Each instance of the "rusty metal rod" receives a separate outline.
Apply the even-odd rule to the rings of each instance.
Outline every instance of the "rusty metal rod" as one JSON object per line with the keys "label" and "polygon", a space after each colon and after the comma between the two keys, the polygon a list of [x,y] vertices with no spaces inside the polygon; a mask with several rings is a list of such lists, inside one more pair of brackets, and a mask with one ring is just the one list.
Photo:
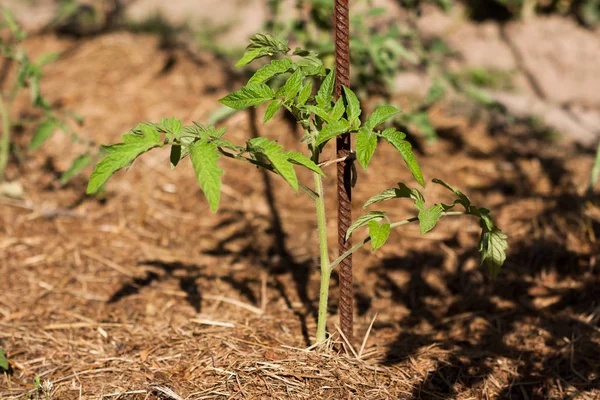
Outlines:
{"label": "rusty metal rod", "polygon": [[[349,0],[336,0],[334,12],[335,52],[336,68],[335,93],[337,99],[342,96],[343,86],[350,88],[350,55],[349,32]],[[340,255],[346,252],[351,246],[351,240],[345,241],[346,233],[352,221],[351,212],[351,182],[352,178],[351,159],[337,164],[338,217],[338,242]],[[339,310],[341,329],[349,342],[353,342],[353,298],[352,257],[350,256],[340,263],[339,270],[340,297],[339,304]],[[351,148],[351,139],[349,133],[336,138],[337,158],[345,158],[349,155]]]}

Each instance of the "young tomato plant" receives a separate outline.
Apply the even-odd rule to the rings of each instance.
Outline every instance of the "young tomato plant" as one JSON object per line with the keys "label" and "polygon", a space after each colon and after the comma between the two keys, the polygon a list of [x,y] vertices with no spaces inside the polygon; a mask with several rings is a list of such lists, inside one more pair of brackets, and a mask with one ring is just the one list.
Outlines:
{"label": "young tomato plant", "polygon": [[[380,126],[400,111],[390,106],[380,106],[361,123],[362,110],[358,99],[352,90],[344,87],[344,95],[334,102],[334,71],[328,71],[316,53],[297,49],[290,56],[288,44],[268,35],[258,34],[253,36],[245,54],[237,65],[241,67],[259,58],[267,56],[280,56],[258,70],[243,88],[219,100],[223,105],[239,110],[268,103],[264,117],[265,124],[282,108],[288,109],[303,129],[307,155],[297,152],[283,150],[281,145],[262,137],[250,139],[243,145],[234,144],[225,138],[225,128],[206,127],[199,124],[184,127],[177,118],[164,119],[157,123],[142,123],[123,136],[123,142],[105,147],[108,155],[98,163],[90,179],[87,192],[93,193],[100,189],[115,172],[131,164],[138,156],[150,150],[169,146],[171,151],[171,164],[176,167],[183,158],[189,156],[199,183],[214,213],[219,206],[222,171],[217,162],[220,157],[227,157],[260,167],[280,176],[296,191],[302,190],[314,201],[319,235],[321,284],[316,340],[320,342],[326,339],[327,303],[331,271],[344,259],[370,241],[373,251],[385,244],[392,228],[418,221],[423,235],[431,230],[442,216],[464,214],[478,218],[482,231],[479,247],[481,258],[493,276],[497,275],[505,259],[506,237],[494,224],[487,209],[476,207],[462,192],[439,180],[432,181],[444,186],[457,197],[453,204],[438,204],[427,207],[422,193],[402,183],[371,198],[364,207],[392,199],[403,198],[412,200],[418,213],[415,217],[404,221],[390,222],[385,212],[372,210],[359,217],[348,230],[348,236],[363,226],[369,228],[369,235],[336,260],[330,260],[327,239],[323,180],[324,174],[320,167],[322,152],[327,143],[339,135],[350,133],[355,136],[357,160],[363,168],[367,168],[381,139],[394,146],[419,185],[424,186],[424,180],[418,163],[404,134],[393,128],[378,130]],[[313,173],[313,185],[299,183],[294,167],[306,168]],[[276,89],[265,84],[277,76],[284,78]],[[465,211],[451,211],[457,206],[462,206]]]}
{"label": "young tomato plant", "polygon": [[[61,114],[42,96],[40,87],[43,74],[43,66],[54,61],[58,58],[58,54],[46,54],[33,61],[21,45],[22,41],[26,39],[27,35],[21,28],[12,14],[6,9],[0,9],[0,33],[5,27],[10,33],[10,37],[5,40],[0,35],[0,55],[2,62],[1,79],[5,79],[8,71],[12,65],[16,65],[17,71],[12,85],[0,85],[0,117],[2,129],[2,135],[0,139],[0,182],[4,177],[4,173],[10,157],[11,141],[11,132],[15,125],[25,121],[11,121],[12,109],[16,98],[24,89],[29,88],[32,104],[42,115],[31,122],[38,126],[29,145],[29,150],[36,150],[58,129],[72,136],[73,140],[83,141],[86,147],[90,148],[90,143],[83,140],[73,133],[70,127],[65,121],[65,117],[69,117],[80,123],[80,118],[68,113]],[[60,179],[64,184],[85,167],[93,162],[92,156],[87,153],[78,157]]]}

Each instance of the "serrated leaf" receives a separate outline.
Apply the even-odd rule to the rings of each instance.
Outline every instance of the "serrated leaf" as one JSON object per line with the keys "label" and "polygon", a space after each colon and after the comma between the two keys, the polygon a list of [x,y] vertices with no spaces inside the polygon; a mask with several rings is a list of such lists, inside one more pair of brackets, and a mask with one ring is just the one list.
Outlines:
{"label": "serrated leaf", "polygon": [[364,129],[360,129],[356,137],[356,153],[357,159],[362,167],[366,170],[371,159],[376,149],[377,145],[377,136],[374,132]]}
{"label": "serrated leaf", "polygon": [[369,234],[371,238],[371,242],[372,250],[374,251],[378,249],[384,245],[389,237],[390,233],[391,227],[389,223],[380,224],[376,221],[371,220],[368,224],[369,230]]}
{"label": "serrated leaf", "polygon": [[397,108],[392,106],[386,105],[385,106],[381,106],[376,109],[366,121],[364,125],[366,129],[371,130],[390,119],[391,117],[400,112]]}
{"label": "serrated leaf", "polygon": [[481,263],[486,265],[490,274],[491,274],[494,279],[499,273],[506,259],[506,251],[508,248],[507,235],[501,232],[498,228],[494,227],[492,231],[483,230],[480,240],[478,249],[481,255]]}
{"label": "serrated leaf", "polygon": [[348,132],[350,128],[350,125],[348,121],[344,119],[336,122],[329,123],[323,127],[324,128],[320,131],[316,141],[317,146],[322,144],[335,137],[343,134]]}
{"label": "serrated leaf", "polygon": [[351,225],[348,229],[346,233],[346,241],[350,237],[355,230],[367,224],[371,221],[378,221],[386,217],[386,213],[383,211],[369,211],[361,216],[355,221]]}
{"label": "serrated leaf", "polygon": [[329,123],[333,122],[331,117],[328,112],[324,109],[318,106],[309,105],[305,105],[307,106],[304,106],[304,109],[312,113],[313,113],[319,117],[324,121],[328,123]]}
{"label": "serrated leaf", "polygon": [[64,184],[68,183],[73,177],[77,175],[85,168],[93,162],[92,156],[88,154],[83,154],[85,155],[81,155],[75,159],[69,169],[63,173],[60,179],[61,183]]}
{"label": "serrated leaf", "polygon": [[221,178],[223,171],[217,164],[220,154],[217,147],[214,143],[210,143],[203,141],[197,141],[189,147],[190,151],[190,158],[196,174],[198,182],[203,192],[207,199],[213,213],[217,211],[220,200],[221,186]]}
{"label": "serrated leaf", "polygon": [[462,205],[466,209],[464,210],[469,211],[471,207],[471,203],[470,199],[459,190],[451,186],[442,180],[440,179],[433,179],[432,182],[443,186],[454,193],[457,197],[457,202]]}
{"label": "serrated leaf", "polygon": [[299,92],[302,85],[303,75],[302,70],[298,69],[291,75],[282,88],[283,93],[286,101],[290,101],[290,100],[294,99]]}
{"label": "serrated leaf", "polygon": [[284,153],[290,161],[296,164],[301,165],[307,168],[312,171],[317,173],[323,176],[325,176],[324,172],[309,158],[298,152],[293,152],[289,151]]}
{"label": "serrated leaf", "polygon": [[108,153],[96,166],[90,178],[86,192],[88,194],[96,193],[115,172],[130,165],[134,160],[142,154],[154,148],[162,146],[161,138],[160,134],[153,126],[142,124],[134,129],[134,133],[129,133],[122,136],[123,143],[120,143],[109,146],[102,146]]}
{"label": "serrated leaf", "polygon": [[335,73],[332,69],[323,81],[315,97],[318,106],[327,110],[329,110],[331,103],[333,99],[333,93],[335,81]]}
{"label": "serrated leaf", "polygon": [[426,210],[424,209],[420,211],[418,215],[421,236],[432,230],[440,219],[442,211],[444,210],[443,206],[439,205],[435,205]]}
{"label": "serrated leaf", "polygon": [[421,186],[425,186],[424,180],[419,165],[413,152],[412,151],[412,147],[410,143],[404,140],[406,135],[393,129],[386,129],[380,135],[396,148],[402,157],[413,176]]}
{"label": "serrated leaf", "polygon": [[8,371],[9,369],[9,363],[4,351],[1,347],[0,350],[0,369],[5,369],[3,370]]}
{"label": "serrated leaf", "polygon": [[240,90],[230,94],[219,100],[224,105],[234,109],[239,110],[253,106],[258,106],[270,100],[274,99],[275,95],[274,91],[270,87],[265,84],[248,84],[240,89]]}
{"label": "serrated leaf", "polygon": [[279,111],[282,106],[282,102],[279,100],[271,102],[268,106],[265,112],[263,123],[267,123],[270,119],[272,119],[275,114]]}
{"label": "serrated leaf", "polygon": [[373,204],[392,199],[399,198],[411,198],[412,191],[404,185],[400,188],[392,188],[384,190],[383,192],[372,197],[363,205],[363,209]]}
{"label": "serrated leaf", "polygon": [[37,128],[29,145],[29,150],[33,151],[37,149],[47,140],[51,137],[56,127],[56,122],[53,118],[49,118],[42,122]]}
{"label": "serrated leaf", "polygon": [[257,84],[264,83],[276,76],[287,72],[293,67],[294,63],[290,59],[287,58],[279,60],[274,60],[270,63],[260,68],[250,79],[248,83],[252,83]]}
{"label": "serrated leaf", "polygon": [[282,150],[282,146],[265,138],[260,137],[252,139],[248,142],[249,147],[249,151],[255,154],[257,153],[269,160],[275,169],[290,185],[295,191],[298,191],[299,184],[296,174],[287,154],[281,151]]}
{"label": "serrated leaf", "polygon": [[265,34],[256,34],[250,38],[250,43],[245,53],[235,66],[240,67],[244,66],[257,59],[266,56],[272,56],[278,54],[285,54],[290,50],[286,43],[278,39],[271,35]]}
{"label": "serrated leaf", "polygon": [[158,129],[166,134],[169,141],[180,137],[183,125],[181,120],[180,120],[175,117],[170,118],[165,118],[161,119],[160,123],[156,125]]}
{"label": "serrated leaf", "polygon": [[304,85],[300,92],[298,96],[297,102],[299,106],[306,104],[312,93],[312,81],[310,81],[305,85]]}
{"label": "serrated leaf", "polygon": [[334,121],[339,121],[342,117],[343,116],[345,111],[345,107],[344,102],[342,98],[339,98],[336,102],[331,113],[331,120]]}
{"label": "serrated leaf", "polygon": [[347,104],[346,111],[347,117],[351,124],[355,125],[359,123],[359,118],[362,112],[359,101],[355,93],[351,89],[344,87],[344,91]]}

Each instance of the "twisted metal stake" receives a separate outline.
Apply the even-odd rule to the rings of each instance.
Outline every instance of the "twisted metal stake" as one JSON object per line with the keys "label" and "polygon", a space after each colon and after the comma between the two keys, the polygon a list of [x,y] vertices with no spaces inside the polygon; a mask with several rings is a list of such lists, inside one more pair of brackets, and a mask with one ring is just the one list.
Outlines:
{"label": "twisted metal stake", "polygon": [[[336,98],[342,97],[343,87],[350,87],[350,57],[349,34],[349,0],[335,0],[334,20],[336,72],[335,89]],[[349,249],[352,245],[350,240],[345,240],[346,233],[352,221],[351,212],[351,182],[352,178],[351,159],[337,164],[338,217],[338,234],[339,254],[341,255]],[[352,271],[352,257],[349,256],[339,264],[339,279],[340,291],[339,310],[341,329],[350,343],[353,339],[353,294]],[[351,139],[349,133],[338,137],[336,143],[338,159],[345,159],[350,154],[351,146]]]}

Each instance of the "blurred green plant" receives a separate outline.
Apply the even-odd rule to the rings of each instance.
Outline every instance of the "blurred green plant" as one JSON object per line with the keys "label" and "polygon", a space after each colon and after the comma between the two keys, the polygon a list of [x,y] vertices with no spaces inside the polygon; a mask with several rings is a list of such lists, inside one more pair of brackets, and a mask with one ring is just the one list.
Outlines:
{"label": "blurred green plant", "polygon": [[592,168],[588,189],[589,192],[592,192],[594,187],[600,178],[600,144],[599,142],[597,149],[594,163]]}
{"label": "blurred green plant", "polygon": [[[7,30],[11,35],[0,36],[0,54],[2,61],[0,76],[0,117],[2,129],[2,135],[0,139],[0,181],[4,180],[5,171],[10,157],[12,144],[11,133],[15,126],[32,123],[38,125],[29,144],[29,150],[34,151],[41,147],[53,134],[57,129],[70,136],[72,140],[83,143],[87,149],[86,153],[78,157],[67,171],[61,176],[61,181],[65,183],[93,161],[90,142],[82,139],[72,130],[66,120],[70,119],[81,125],[82,118],[71,112],[60,112],[41,94],[41,81],[43,77],[43,67],[59,58],[58,54],[54,53],[41,55],[36,61],[32,60],[22,45],[27,36],[26,32],[21,28],[10,11],[6,9],[0,9],[0,32]],[[32,106],[40,112],[40,116],[31,121],[15,121],[11,119],[16,98],[24,89],[29,89]],[[12,65],[16,65],[16,73],[11,85],[6,85]]]}

